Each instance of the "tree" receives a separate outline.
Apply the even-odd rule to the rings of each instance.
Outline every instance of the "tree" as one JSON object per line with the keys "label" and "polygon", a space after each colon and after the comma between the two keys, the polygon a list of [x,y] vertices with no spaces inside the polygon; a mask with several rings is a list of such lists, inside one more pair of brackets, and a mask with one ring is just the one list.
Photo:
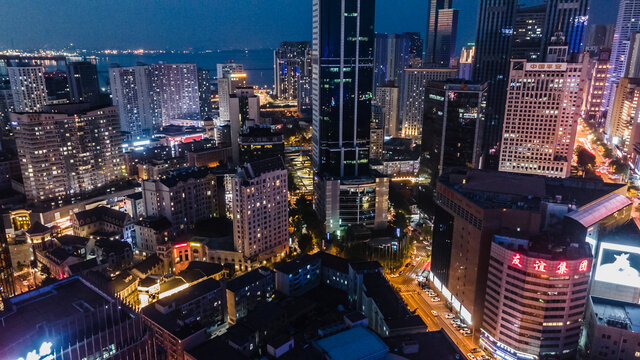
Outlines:
{"label": "tree", "polygon": [[594,167],[596,164],[596,156],[583,147],[581,146],[577,146],[575,152],[577,159],[577,163],[579,167],[585,169],[583,168]]}
{"label": "tree", "polygon": [[399,211],[397,211],[394,216],[394,218],[392,222],[393,226],[394,226],[403,230],[407,227],[408,223],[408,221],[407,217],[403,212]]}
{"label": "tree", "polygon": [[308,233],[304,233],[302,234],[301,234],[297,241],[298,247],[302,253],[309,253],[313,248],[313,237]]}
{"label": "tree", "polygon": [[614,173],[623,176],[627,176],[630,168],[628,164],[623,161],[619,159],[615,159],[610,162],[610,166],[612,166],[613,170]]}
{"label": "tree", "polygon": [[49,277],[51,276],[51,272],[48,266],[46,265],[42,265],[40,271],[45,277]]}

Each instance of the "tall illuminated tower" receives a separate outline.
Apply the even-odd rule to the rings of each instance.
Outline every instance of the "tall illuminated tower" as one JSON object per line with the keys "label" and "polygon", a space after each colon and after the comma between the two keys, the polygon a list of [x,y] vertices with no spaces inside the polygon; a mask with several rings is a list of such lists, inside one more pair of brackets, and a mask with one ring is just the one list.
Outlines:
{"label": "tall illuminated tower", "polygon": [[369,170],[370,131],[373,76],[375,2],[371,0],[313,0],[313,67],[312,71],[313,81],[312,89],[313,105],[313,152],[315,208],[320,218],[325,221],[328,233],[352,223],[361,223],[367,225],[382,224],[386,219],[386,207],[382,211],[384,180],[371,177]]}

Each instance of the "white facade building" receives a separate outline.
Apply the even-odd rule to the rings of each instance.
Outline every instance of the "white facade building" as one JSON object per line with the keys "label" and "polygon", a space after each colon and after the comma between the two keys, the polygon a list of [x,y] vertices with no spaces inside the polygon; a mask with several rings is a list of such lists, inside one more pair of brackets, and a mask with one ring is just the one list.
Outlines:
{"label": "white facade building", "polygon": [[507,93],[499,169],[503,171],[543,175],[553,177],[568,177],[570,173],[578,120],[580,114],[588,67],[587,62],[571,63],[532,63],[525,60],[512,60]]}
{"label": "white facade building", "polygon": [[41,66],[33,66],[29,67],[8,67],[7,69],[11,87],[14,104],[14,110],[17,112],[33,112],[42,111],[43,107],[48,103],[44,74],[44,68]]}
{"label": "white facade building", "polygon": [[243,164],[233,181],[233,206],[232,210],[235,248],[247,258],[268,258],[282,253],[288,246],[288,184],[287,172],[284,161],[279,157]]}

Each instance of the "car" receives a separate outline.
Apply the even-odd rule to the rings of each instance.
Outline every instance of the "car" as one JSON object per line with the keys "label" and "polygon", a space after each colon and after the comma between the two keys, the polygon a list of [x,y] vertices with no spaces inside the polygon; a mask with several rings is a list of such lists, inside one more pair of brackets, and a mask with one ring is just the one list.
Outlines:
{"label": "car", "polygon": [[461,328],[467,328],[468,326],[466,324],[460,323],[457,325]]}
{"label": "car", "polygon": [[479,356],[478,359],[483,360],[489,360],[491,359],[487,356],[483,354]]}
{"label": "car", "polygon": [[437,295],[437,294],[433,292],[429,292],[428,295],[431,297],[436,297]]}
{"label": "car", "polygon": [[470,350],[473,353],[482,352],[482,349],[477,347]]}
{"label": "car", "polygon": [[405,268],[409,267],[411,263],[407,263],[405,266]]}
{"label": "car", "polygon": [[474,355],[470,353],[468,353],[467,356],[467,358],[471,360],[475,360],[476,359]]}
{"label": "car", "polygon": [[434,302],[439,302],[440,300],[440,298],[438,297],[433,297],[432,300]]}
{"label": "car", "polygon": [[401,275],[405,272],[403,270],[398,273],[400,275]]}
{"label": "car", "polygon": [[468,337],[472,336],[472,333],[470,332],[466,333],[463,333],[463,336]]}
{"label": "car", "polygon": [[438,315],[438,313],[434,310],[431,311],[431,312],[434,317],[437,317]]}
{"label": "car", "polygon": [[451,313],[450,313],[446,315],[445,318],[450,319],[456,318],[455,317],[455,315]]}
{"label": "car", "polygon": [[451,322],[452,324],[456,324],[457,325],[461,324],[461,323],[460,319],[452,319]]}

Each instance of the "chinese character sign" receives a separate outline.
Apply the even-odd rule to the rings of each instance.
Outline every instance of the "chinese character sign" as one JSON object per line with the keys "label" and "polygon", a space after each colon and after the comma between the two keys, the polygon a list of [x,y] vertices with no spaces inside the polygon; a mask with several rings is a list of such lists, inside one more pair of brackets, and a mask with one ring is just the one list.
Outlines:
{"label": "chinese character sign", "polygon": [[562,275],[564,275],[568,273],[568,269],[567,262],[565,261],[563,261],[559,263],[556,269],[556,273]]}
{"label": "chinese character sign", "polygon": [[512,265],[514,265],[520,268],[522,268],[521,257],[521,255],[519,254],[515,254],[512,259]]}
{"label": "chinese character sign", "polygon": [[534,264],[534,269],[539,272],[546,272],[547,263],[541,260],[536,260],[536,261]]}

